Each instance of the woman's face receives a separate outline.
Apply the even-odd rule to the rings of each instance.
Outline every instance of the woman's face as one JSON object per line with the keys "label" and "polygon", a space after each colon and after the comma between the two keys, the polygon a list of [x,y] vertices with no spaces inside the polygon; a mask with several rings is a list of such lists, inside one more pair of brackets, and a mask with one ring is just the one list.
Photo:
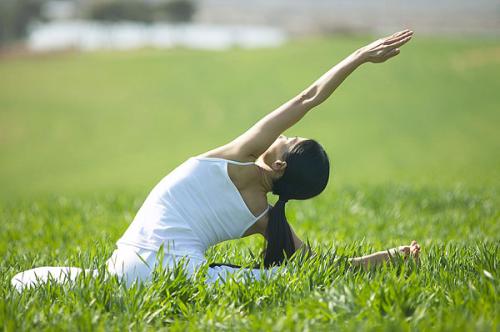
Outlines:
{"label": "woman's face", "polygon": [[292,137],[288,137],[284,135],[280,135],[275,141],[268,149],[265,154],[265,162],[270,166],[274,161],[279,160],[283,161],[284,153],[291,151],[294,146],[300,142],[308,139],[306,138],[296,136]]}

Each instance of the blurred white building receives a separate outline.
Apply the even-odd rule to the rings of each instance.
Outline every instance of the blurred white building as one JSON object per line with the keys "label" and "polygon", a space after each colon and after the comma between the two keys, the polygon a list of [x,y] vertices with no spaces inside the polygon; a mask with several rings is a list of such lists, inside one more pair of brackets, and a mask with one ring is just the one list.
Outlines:
{"label": "blurred white building", "polygon": [[282,28],[292,34],[298,35],[335,32],[339,33],[374,32],[390,32],[405,27],[410,27],[419,33],[430,34],[473,34],[500,35],[500,0],[494,0],[254,0],[250,1],[240,0],[198,0],[198,9],[195,15],[195,21],[203,23],[223,23],[256,24],[270,25]]}
{"label": "blurred white building", "polygon": [[[37,51],[60,50],[70,48],[83,50],[108,49],[128,49],[142,47],[157,47],[161,48],[180,47],[218,50],[234,47],[250,48],[279,46],[289,37],[306,35],[335,33],[350,34],[371,32],[378,34],[393,32],[403,28],[411,28],[419,34],[482,35],[500,36],[500,0],[306,0],[193,0],[197,4],[192,23],[173,24],[163,23],[147,24],[132,22],[102,23],[80,20],[81,13],[92,0],[53,0],[46,3],[43,9],[45,17],[49,18],[49,22],[33,26],[28,39],[28,48]],[[147,0],[151,2],[160,2],[169,0]]]}
{"label": "blurred white building", "polygon": [[111,49],[122,50],[147,47],[164,48],[183,47],[188,48],[210,50],[222,50],[235,47],[248,48],[277,47],[284,43],[287,38],[285,33],[278,28],[259,26],[245,26],[213,24],[168,24],[164,23],[146,24],[131,22],[109,23],[101,23],[79,20],[66,20],[47,23],[34,27],[28,38],[28,47],[34,51],[49,51],[69,49],[88,51],[103,49]]}

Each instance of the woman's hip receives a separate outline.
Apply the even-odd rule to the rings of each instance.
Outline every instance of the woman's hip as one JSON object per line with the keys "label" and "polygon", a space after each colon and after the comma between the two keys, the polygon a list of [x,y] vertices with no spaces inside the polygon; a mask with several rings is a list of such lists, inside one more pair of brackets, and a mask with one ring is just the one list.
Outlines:
{"label": "woman's hip", "polygon": [[128,287],[135,281],[143,282],[151,280],[153,272],[158,265],[161,264],[162,269],[173,269],[180,264],[182,264],[186,273],[190,276],[204,263],[204,259],[200,257],[193,257],[189,255],[184,255],[168,253],[146,249],[130,245],[119,244],[117,250],[116,248],[111,257],[106,262],[108,271],[112,274],[124,279]]}

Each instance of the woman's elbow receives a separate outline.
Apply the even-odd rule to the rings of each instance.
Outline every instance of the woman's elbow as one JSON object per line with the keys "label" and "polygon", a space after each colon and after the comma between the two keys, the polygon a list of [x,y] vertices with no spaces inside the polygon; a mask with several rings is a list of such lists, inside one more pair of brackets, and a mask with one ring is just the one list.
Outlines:
{"label": "woman's elbow", "polygon": [[318,87],[314,86],[313,87],[303,92],[296,98],[295,102],[302,107],[309,110],[318,105],[319,103],[317,92],[317,88]]}

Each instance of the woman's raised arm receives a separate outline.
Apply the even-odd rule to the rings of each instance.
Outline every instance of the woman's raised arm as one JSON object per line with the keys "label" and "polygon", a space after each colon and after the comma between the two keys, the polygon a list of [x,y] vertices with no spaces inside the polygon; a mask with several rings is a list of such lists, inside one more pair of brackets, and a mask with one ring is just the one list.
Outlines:
{"label": "woman's raised arm", "polygon": [[396,56],[400,52],[399,47],[406,43],[411,39],[413,32],[409,30],[404,30],[387,37],[376,40],[368,45],[357,50],[327,72],[322,76],[307,89],[303,92],[305,103],[311,108],[317,106],[327,99],[344,80],[350,74],[360,65],[366,62],[381,63],[392,57]]}
{"label": "woman's raised arm", "polygon": [[249,129],[231,142],[217,149],[217,153],[245,160],[255,160],[270,147],[279,135],[299,121],[307,112],[327,99],[335,90],[357,67],[366,62],[379,63],[397,55],[400,47],[411,39],[413,32],[409,30],[404,30],[387,37],[379,39],[355,51],[323,75],[311,85],[296,96],[265,116]]}

